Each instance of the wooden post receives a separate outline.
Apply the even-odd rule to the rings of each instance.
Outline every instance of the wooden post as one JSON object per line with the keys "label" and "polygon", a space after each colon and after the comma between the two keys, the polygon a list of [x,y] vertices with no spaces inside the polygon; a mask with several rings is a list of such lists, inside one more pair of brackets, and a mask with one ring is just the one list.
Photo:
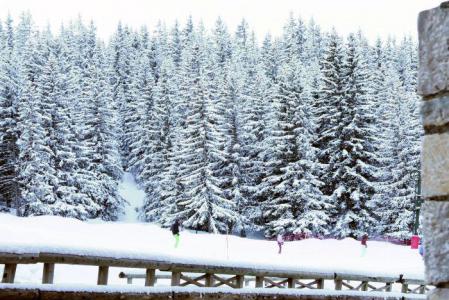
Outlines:
{"label": "wooden post", "polygon": [[258,288],[263,288],[264,286],[264,277],[262,276],[256,276],[255,287]]}
{"label": "wooden post", "polygon": [[321,278],[316,280],[317,282],[317,289],[324,289],[324,279]]}
{"label": "wooden post", "polygon": [[236,275],[236,288],[243,288],[244,286],[244,275]]}
{"label": "wooden post", "polygon": [[408,293],[408,284],[406,283],[402,283],[402,287],[401,292],[404,293]]}
{"label": "wooden post", "polygon": [[155,284],[155,269],[148,269],[147,267],[146,271],[145,284],[145,286],[154,286]]}
{"label": "wooden post", "polygon": [[335,290],[342,290],[342,279],[336,279],[334,280],[335,284]]}
{"label": "wooden post", "polygon": [[15,274],[16,272],[17,264],[5,264],[2,280],[2,283],[14,283]]}
{"label": "wooden post", "polygon": [[108,279],[108,273],[109,267],[107,266],[99,266],[98,272],[98,276],[97,283],[99,285],[107,285]]}
{"label": "wooden post", "polygon": [[55,266],[54,263],[44,263],[43,271],[42,282],[44,284],[53,284],[54,274],[54,270]]}
{"label": "wooden post", "polygon": [[179,286],[180,284],[181,276],[181,272],[177,272],[173,271],[172,274],[171,282],[171,286]]}
{"label": "wooden post", "polygon": [[361,291],[367,291],[368,286],[368,282],[366,281],[362,281],[361,287]]}
{"label": "wooden post", "polygon": [[207,273],[205,275],[205,286],[208,287],[213,287],[215,283],[214,276],[213,274]]}
{"label": "wooden post", "polygon": [[391,282],[387,282],[386,284],[386,288],[385,291],[387,292],[391,292],[392,290],[392,283]]}
{"label": "wooden post", "polygon": [[288,288],[295,288],[295,280],[292,278],[288,278]]}

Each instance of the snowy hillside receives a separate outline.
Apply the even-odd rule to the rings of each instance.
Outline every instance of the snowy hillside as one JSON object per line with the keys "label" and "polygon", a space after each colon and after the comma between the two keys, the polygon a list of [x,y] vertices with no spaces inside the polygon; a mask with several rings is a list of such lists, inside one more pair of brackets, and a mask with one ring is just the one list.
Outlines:
{"label": "snowy hillside", "polygon": [[[273,266],[306,270],[341,272],[354,272],[362,274],[373,274],[397,276],[401,274],[412,277],[422,278],[424,271],[423,262],[417,251],[407,247],[381,242],[368,242],[368,251],[365,257],[360,257],[360,243],[352,239],[336,240],[320,240],[312,239],[286,243],[282,255],[277,254],[277,245],[273,241],[245,239],[240,237],[182,231],[180,247],[175,250],[173,237],[169,231],[152,224],[93,221],[89,223],[67,218],[46,216],[40,217],[19,218],[8,214],[0,214],[0,223],[2,230],[0,237],[0,251],[46,251],[56,250],[74,253],[98,254],[125,257],[134,257],[197,261],[224,264]],[[94,267],[56,265],[55,283],[96,283],[97,269]],[[17,282],[41,282],[42,266],[34,265],[19,265],[16,276]],[[118,274],[124,268],[112,268],[110,272],[110,284],[125,284],[124,280],[118,278]]]}

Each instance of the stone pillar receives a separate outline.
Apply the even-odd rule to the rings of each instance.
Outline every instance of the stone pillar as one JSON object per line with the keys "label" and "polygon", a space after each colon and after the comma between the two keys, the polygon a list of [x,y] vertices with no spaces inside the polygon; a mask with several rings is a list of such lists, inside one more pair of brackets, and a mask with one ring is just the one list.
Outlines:
{"label": "stone pillar", "polygon": [[418,20],[419,42],[419,57],[420,61],[418,79],[418,93],[423,97],[422,110],[422,116],[425,133],[423,141],[421,162],[422,174],[422,195],[425,200],[422,211],[424,238],[426,278],[429,283],[436,285],[437,289],[428,295],[428,299],[435,300],[449,300],[449,294],[449,1],[441,3],[440,7],[421,12]]}

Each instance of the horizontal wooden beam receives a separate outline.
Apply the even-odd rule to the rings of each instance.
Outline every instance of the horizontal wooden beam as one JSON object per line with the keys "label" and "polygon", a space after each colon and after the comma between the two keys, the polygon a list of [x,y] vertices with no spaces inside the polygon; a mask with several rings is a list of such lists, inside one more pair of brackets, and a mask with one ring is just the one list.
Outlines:
{"label": "horizontal wooden beam", "polygon": [[38,262],[44,263],[49,262],[47,263],[82,265],[90,265],[94,266],[107,265],[111,267],[139,268],[166,269],[170,269],[171,263],[162,261],[145,260],[125,258],[116,258],[96,256],[89,256],[68,254],[48,253],[41,253],[38,258]]}
{"label": "horizontal wooden beam", "polygon": [[14,285],[10,287],[0,288],[2,299],[18,299],[41,300],[68,299],[112,300],[123,299],[131,300],[152,299],[171,299],[175,300],[188,299],[217,300],[226,300],[230,299],[237,300],[260,299],[271,300],[279,299],[288,300],[318,300],[327,299],[364,300],[397,300],[398,296],[388,296],[356,295],[352,293],[339,292],[331,297],[326,290],[322,294],[316,293],[313,294],[307,293],[302,294],[301,291],[284,290],[280,290],[275,293],[265,293],[264,290],[257,290],[257,293],[243,290],[239,293],[228,294],[222,290],[216,292],[212,291],[202,292],[192,291],[187,288],[184,292],[183,290],[171,291],[159,291],[149,292],[149,290],[124,291],[120,288],[104,291],[100,291],[97,289],[75,290],[65,289],[63,290],[59,287],[54,290],[49,289],[41,290],[37,287],[35,288],[29,287],[25,288]]}
{"label": "horizontal wooden beam", "polygon": [[20,264],[32,264],[40,262],[39,259],[39,253],[10,253],[0,252],[0,264],[9,264],[13,263]]}

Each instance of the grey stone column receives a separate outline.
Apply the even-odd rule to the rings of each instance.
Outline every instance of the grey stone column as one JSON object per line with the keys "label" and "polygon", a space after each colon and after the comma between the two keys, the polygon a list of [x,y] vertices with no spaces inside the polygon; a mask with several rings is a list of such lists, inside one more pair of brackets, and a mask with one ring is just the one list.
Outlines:
{"label": "grey stone column", "polygon": [[426,276],[428,282],[437,286],[437,289],[428,295],[428,299],[435,300],[449,300],[449,1],[441,3],[440,7],[421,12],[418,20],[419,42],[419,57],[420,61],[418,79],[418,93],[423,97],[422,110],[422,116],[425,133],[422,148],[422,195],[425,200],[422,212],[424,237]]}

